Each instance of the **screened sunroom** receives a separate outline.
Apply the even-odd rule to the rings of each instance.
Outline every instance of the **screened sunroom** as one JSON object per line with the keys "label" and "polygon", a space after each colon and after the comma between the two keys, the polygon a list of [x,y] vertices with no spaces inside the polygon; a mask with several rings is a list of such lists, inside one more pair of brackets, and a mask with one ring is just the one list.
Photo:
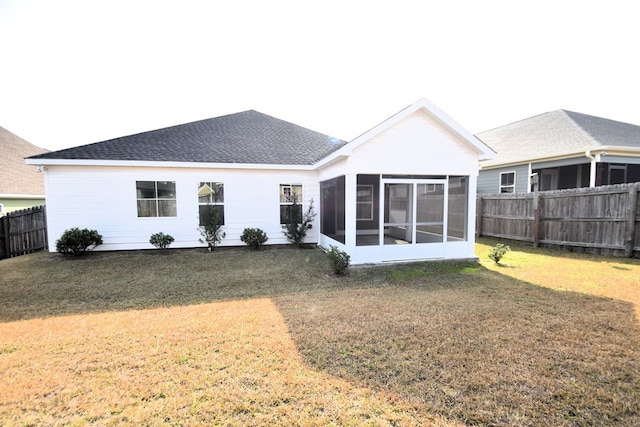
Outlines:
{"label": "screened sunroom", "polygon": [[[445,259],[446,246],[467,241],[469,230],[468,206],[469,202],[469,176],[387,175],[357,174],[347,189],[347,177],[341,176],[320,182],[320,226],[321,240],[347,250],[355,262],[375,262],[414,259]],[[349,223],[353,224],[355,219],[355,226],[347,227]]]}
{"label": "screened sunroom", "polygon": [[353,264],[440,259],[464,259],[475,258],[475,197],[480,159],[492,158],[495,153],[427,100],[421,100],[386,120],[335,152],[318,165],[319,177],[319,245],[325,248],[333,245],[349,254]]}

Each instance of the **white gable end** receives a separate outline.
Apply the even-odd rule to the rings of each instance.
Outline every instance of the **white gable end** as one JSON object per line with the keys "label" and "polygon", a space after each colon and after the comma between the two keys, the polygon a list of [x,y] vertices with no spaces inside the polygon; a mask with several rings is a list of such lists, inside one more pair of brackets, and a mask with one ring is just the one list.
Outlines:
{"label": "white gable end", "polygon": [[422,111],[418,110],[356,147],[348,159],[348,171],[354,173],[378,173],[382,172],[390,174],[455,175],[467,175],[478,170],[478,153],[465,141],[434,119]]}

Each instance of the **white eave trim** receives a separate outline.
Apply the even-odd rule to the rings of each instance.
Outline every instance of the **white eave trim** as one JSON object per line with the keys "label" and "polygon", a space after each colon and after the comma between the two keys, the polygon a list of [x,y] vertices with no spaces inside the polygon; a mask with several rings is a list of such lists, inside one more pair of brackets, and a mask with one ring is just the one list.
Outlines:
{"label": "white eave trim", "polygon": [[496,154],[491,148],[469,132],[445,113],[432,103],[426,99],[422,98],[412,105],[402,110],[358,137],[328,156],[318,162],[313,166],[320,168],[332,163],[342,157],[346,157],[350,156],[355,148],[393,126],[415,112],[421,110],[464,140],[478,152],[479,156],[479,160],[484,160],[493,159]]}
{"label": "white eave trim", "polygon": [[94,166],[147,167],[170,168],[189,168],[212,169],[240,169],[244,170],[248,169],[259,170],[314,170],[314,165],[294,165],[272,164],[234,163],[207,163],[203,162],[149,161],[106,160],[88,160],[66,159],[25,159],[26,164],[41,166]]}
{"label": "white eave trim", "polygon": [[44,199],[46,195],[42,194],[40,195],[38,194],[18,194],[4,193],[0,193],[0,198],[5,199]]}
{"label": "white eave trim", "polygon": [[585,153],[589,153],[594,156],[597,156],[598,161],[602,163],[603,154],[614,155],[640,155],[640,147],[601,146],[597,146],[595,147],[587,148],[583,150],[560,153],[543,157],[528,159],[522,159],[499,163],[488,161],[487,164],[480,163],[480,170],[486,170],[502,168],[528,164],[533,164],[545,162],[583,157],[588,160],[588,158]]}

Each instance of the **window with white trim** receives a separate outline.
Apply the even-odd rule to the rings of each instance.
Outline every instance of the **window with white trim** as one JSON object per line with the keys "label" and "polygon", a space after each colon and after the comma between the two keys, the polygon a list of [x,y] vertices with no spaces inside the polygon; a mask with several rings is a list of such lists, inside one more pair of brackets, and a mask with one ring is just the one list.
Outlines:
{"label": "window with white trim", "polygon": [[499,193],[515,193],[515,175],[516,175],[515,171],[510,171],[508,172],[504,172],[500,173],[500,182]]}
{"label": "window with white trim", "polygon": [[210,216],[215,214],[215,222],[224,225],[224,184],[220,182],[200,182],[198,186],[199,221],[199,225],[203,225],[210,222]]}
{"label": "window with white trim", "polygon": [[279,193],[280,209],[280,224],[298,223],[302,223],[302,185],[296,184],[281,184]]}
{"label": "window with white trim", "polygon": [[176,185],[175,181],[136,181],[137,213],[137,217],[177,217]]}
{"label": "window with white trim", "polygon": [[356,215],[356,220],[373,220],[373,202],[374,204],[373,189],[374,189],[373,185],[357,185]]}

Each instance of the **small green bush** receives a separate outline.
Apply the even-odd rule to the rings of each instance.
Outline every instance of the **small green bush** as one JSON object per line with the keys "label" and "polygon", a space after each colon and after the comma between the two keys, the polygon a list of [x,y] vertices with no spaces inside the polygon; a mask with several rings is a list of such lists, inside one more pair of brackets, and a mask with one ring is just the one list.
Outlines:
{"label": "small green bush", "polygon": [[246,244],[253,249],[258,249],[258,247],[264,244],[268,239],[268,237],[264,231],[258,228],[245,228],[240,238],[240,240]]}
{"label": "small green bush", "polygon": [[502,258],[506,253],[510,251],[510,247],[501,243],[498,243],[491,249],[488,255],[488,257],[498,264]]}
{"label": "small green bush", "polygon": [[333,270],[335,274],[346,274],[348,270],[350,262],[350,256],[346,252],[339,249],[336,246],[330,245],[330,250],[326,252]]}
{"label": "small green bush", "polygon": [[59,239],[55,242],[57,251],[65,255],[71,255],[76,256],[83,255],[90,250],[91,247],[95,248],[97,246],[103,243],[101,235],[96,230],[80,229],[78,227],[74,227],[65,231]]}
{"label": "small green bush", "polygon": [[173,243],[175,239],[170,235],[162,232],[158,232],[151,235],[149,241],[153,245],[157,248],[161,249],[165,249],[169,247],[171,243]]}
{"label": "small green bush", "polygon": [[198,229],[203,238],[198,240],[202,243],[207,243],[208,247],[208,251],[213,252],[218,244],[226,237],[226,233],[223,231],[224,221],[223,213],[219,210],[209,209],[202,219],[202,224]]}
{"label": "small green bush", "polygon": [[[289,241],[299,247],[303,247],[305,238],[308,230],[312,228],[312,222],[317,214],[314,210],[313,205],[314,202],[312,198],[309,202],[308,210],[303,215],[301,223],[296,223],[292,215],[291,222],[287,224],[282,225],[284,234]],[[294,199],[293,207],[297,204]]]}

